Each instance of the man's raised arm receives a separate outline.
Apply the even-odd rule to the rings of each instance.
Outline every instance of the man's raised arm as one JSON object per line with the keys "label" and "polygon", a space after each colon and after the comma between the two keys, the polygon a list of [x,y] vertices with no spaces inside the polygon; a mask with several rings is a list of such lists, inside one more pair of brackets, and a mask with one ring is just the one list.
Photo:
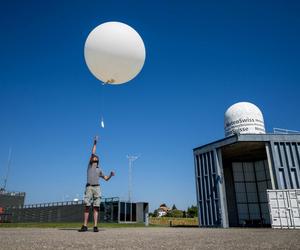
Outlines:
{"label": "man's raised arm", "polygon": [[92,154],[96,154],[96,145],[98,140],[98,136],[96,136],[95,135],[94,140],[92,151]]}
{"label": "man's raised arm", "polygon": [[103,174],[101,171],[100,177],[104,179],[106,181],[107,181],[113,176],[115,176],[115,172],[113,171],[111,171],[109,176],[103,175]]}

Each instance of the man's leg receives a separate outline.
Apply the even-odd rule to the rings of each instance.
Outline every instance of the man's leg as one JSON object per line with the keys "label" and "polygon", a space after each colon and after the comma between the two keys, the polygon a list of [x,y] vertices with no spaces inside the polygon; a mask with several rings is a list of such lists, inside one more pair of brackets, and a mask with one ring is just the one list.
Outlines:
{"label": "man's leg", "polygon": [[87,226],[88,222],[89,215],[89,211],[90,207],[88,206],[85,207],[84,218],[84,226]]}
{"label": "man's leg", "polygon": [[98,222],[98,216],[100,209],[100,204],[101,198],[100,200],[101,195],[101,191],[99,186],[98,186],[94,188],[94,201],[93,205],[94,209],[94,232],[98,232],[97,224]]}
{"label": "man's leg", "polygon": [[90,206],[85,206],[84,217],[84,223],[81,228],[80,230],[79,228],[79,232],[84,232],[88,231],[87,224],[88,223],[89,211]]}
{"label": "man's leg", "polygon": [[78,231],[83,232],[84,232],[88,230],[87,226],[88,222],[89,214],[90,204],[91,206],[92,193],[89,186],[87,187],[86,187],[84,199],[85,208],[84,213],[84,222],[80,230]]}
{"label": "man's leg", "polygon": [[98,220],[99,208],[100,207],[94,207],[94,227],[97,227]]}
{"label": "man's leg", "polygon": [[86,187],[84,199],[85,208],[84,217],[84,226],[87,226],[88,222],[89,214],[89,210],[91,205],[91,201],[93,197],[93,193],[91,187],[89,186],[87,187]]}

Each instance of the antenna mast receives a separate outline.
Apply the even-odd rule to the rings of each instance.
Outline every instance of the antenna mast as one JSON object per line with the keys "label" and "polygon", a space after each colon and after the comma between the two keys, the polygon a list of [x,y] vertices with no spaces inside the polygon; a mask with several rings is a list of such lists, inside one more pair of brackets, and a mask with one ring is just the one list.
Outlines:
{"label": "antenna mast", "polygon": [[7,181],[10,168],[12,157],[12,149],[10,146],[9,151],[8,160],[7,164],[7,168],[6,175],[4,181],[4,185],[3,189],[6,190]]}
{"label": "antenna mast", "polygon": [[132,172],[133,162],[137,160],[140,156],[127,155],[127,158],[129,162],[129,169],[128,176],[129,174],[128,185],[128,201],[131,202],[132,194]]}

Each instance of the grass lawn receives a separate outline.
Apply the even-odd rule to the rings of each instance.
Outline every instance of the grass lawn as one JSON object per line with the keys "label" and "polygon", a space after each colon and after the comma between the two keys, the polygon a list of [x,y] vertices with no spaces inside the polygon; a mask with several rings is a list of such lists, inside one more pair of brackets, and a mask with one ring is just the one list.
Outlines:
{"label": "grass lawn", "polygon": [[165,217],[150,217],[149,220],[150,225],[163,226],[170,226],[170,224],[173,226],[198,226],[198,218],[183,218]]}
{"label": "grass lawn", "polygon": [[[3,228],[76,228],[80,228],[83,222],[50,222],[46,223],[38,222],[29,222],[27,223],[0,223],[0,229]],[[171,222],[172,227],[181,226],[197,226],[198,222],[197,218],[177,218],[165,217],[157,218],[149,217],[149,227],[169,227]],[[145,225],[141,223],[98,223],[98,228],[126,228],[145,227]],[[91,222],[88,226],[90,228],[94,227]]]}
{"label": "grass lawn", "polygon": [[[37,222],[33,223],[0,223],[0,229],[3,228],[77,228],[79,229],[81,227],[82,223],[78,222],[68,222],[48,223],[42,223]],[[141,227],[145,227],[145,225],[143,224],[131,223],[133,224],[113,223],[99,223],[98,226],[100,228],[124,228]],[[88,227],[92,228],[94,224],[90,223]]]}

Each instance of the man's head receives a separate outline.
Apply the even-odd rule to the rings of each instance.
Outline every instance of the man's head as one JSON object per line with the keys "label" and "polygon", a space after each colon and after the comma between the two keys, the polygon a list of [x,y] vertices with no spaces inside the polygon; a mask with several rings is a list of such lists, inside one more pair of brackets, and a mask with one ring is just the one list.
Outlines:
{"label": "man's head", "polygon": [[93,154],[92,154],[90,159],[90,163],[93,164],[93,163],[97,163],[98,166],[99,161],[99,157],[97,155]]}

